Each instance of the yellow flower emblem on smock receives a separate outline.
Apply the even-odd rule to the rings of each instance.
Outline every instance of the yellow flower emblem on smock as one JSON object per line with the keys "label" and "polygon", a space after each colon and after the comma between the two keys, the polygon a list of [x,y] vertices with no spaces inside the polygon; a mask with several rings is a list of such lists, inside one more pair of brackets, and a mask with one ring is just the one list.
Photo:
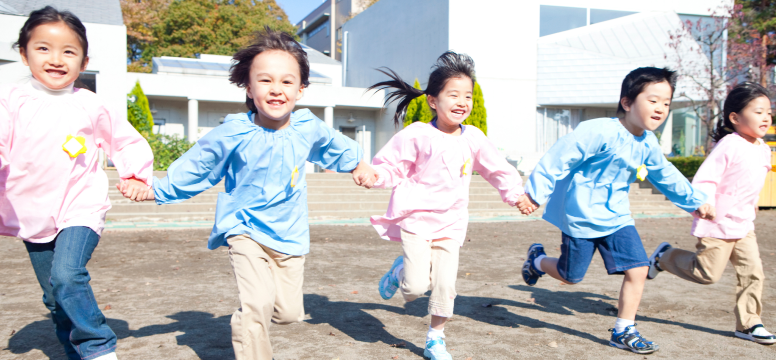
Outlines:
{"label": "yellow flower emblem on smock", "polygon": [[467,159],[464,163],[461,170],[461,176],[465,176],[469,174],[471,169],[471,159]]}
{"label": "yellow flower emblem on smock", "polygon": [[648,172],[645,164],[643,164],[637,168],[637,178],[642,181],[644,181],[645,180],[647,175],[648,175]]}
{"label": "yellow flower emblem on smock", "polygon": [[74,158],[81,154],[85,154],[87,150],[85,143],[85,138],[81,136],[74,137],[68,134],[66,140],[62,147],[64,151],[68,153],[71,158]]}
{"label": "yellow flower emblem on smock", "polygon": [[290,185],[291,187],[295,187],[299,174],[298,167],[297,165],[291,175],[291,181]]}

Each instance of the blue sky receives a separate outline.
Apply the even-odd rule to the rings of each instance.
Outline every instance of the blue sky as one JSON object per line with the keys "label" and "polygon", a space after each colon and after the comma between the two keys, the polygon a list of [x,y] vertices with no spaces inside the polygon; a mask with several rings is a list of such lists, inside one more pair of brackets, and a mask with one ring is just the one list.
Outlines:
{"label": "blue sky", "polygon": [[324,0],[275,0],[278,4],[286,13],[291,23],[295,24],[303,19],[307,15],[324,2]]}

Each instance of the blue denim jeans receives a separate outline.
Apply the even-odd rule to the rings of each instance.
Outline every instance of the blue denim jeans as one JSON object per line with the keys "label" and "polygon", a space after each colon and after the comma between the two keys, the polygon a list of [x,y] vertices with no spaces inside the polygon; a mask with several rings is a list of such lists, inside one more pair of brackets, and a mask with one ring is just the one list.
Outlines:
{"label": "blue denim jeans", "polygon": [[98,306],[89,283],[90,278],[86,265],[99,241],[99,236],[88,227],[70,227],[62,230],[52,242],[39,244],[25,242],[26,247],[38,280],[43,291],[43,303],[51,312],[57,337],[64,346],[68,359],[93,359],[115,351],[117,337],[107,324],[105,319]]}

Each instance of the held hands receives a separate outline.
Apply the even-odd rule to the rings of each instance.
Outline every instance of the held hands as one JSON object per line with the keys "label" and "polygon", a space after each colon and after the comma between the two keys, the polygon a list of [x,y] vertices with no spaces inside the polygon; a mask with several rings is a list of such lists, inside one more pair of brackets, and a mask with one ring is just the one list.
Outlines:
{"label": "held hands", "polygon": [[143,182],[134,178],[129,178],[131,179],[122,180],[116,185],[117,189],[122,193],[122,195],[131,200],[137,202],[148,200],[154,200],[154,193],[152,188],[147,185]]}
{"label": "held hands", "polygon": [[712,221],[715,219],[716,215],[716,211],[715,207],[707,203],[706,203],[696,210],[695,212],[699,217],[699,218],[707,220]]}
{"label": "held hands", "polygon": [[525,215],[529,215],[533,212],[539,208],[539,204],[537,204],[527,193],[522,195],[521,195],[516,203],[516,205],[521,212],[521,213]]}
{"label": "held hands", "polygon": [[356,185],[364,187],[368,189],[372,187],[379,177],[377,173],[371,166],[364,162],[360,162],[356,168],[352,172],[353,179]]}

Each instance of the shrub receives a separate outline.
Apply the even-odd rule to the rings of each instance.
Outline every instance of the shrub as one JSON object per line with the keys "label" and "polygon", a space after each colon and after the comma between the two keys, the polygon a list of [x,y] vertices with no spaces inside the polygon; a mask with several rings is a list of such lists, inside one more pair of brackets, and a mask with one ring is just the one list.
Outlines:
{"label": "shrub", "polygon": [[675,157],[667,158],[683,175],[689,179],[693,177],[702,163],[705,159],[705,157],[698,157],[693,156],[689,157]]}
{"label": "shrub", "polygon": [[145,138],[150,134],[153,127],[153,117],[150,109],[148,100],[143,91],[138,81],[130,93],[127,104],[128,116],[128,120]]}
{"label": "shrub", "polygon": [[148,137],[148,142],[154,154],[154,170],[167,170],[170,165],[192,147],[195,143],[187,141],[185,138],[180,138],[175,136],[156,134],[150,134]]}
{"label": "shrub", "polygon": [[[404,120],[404,125],[405,127],[416,121],[420,121],[425,123],[429,123],[435,115],[428,104],[426,94],[419,97],[412,100],[408,106]],[[414,85],[415,89],[422,89],[417,78],[416,77]]]}
{"label": "shrub", "polygon": [[480,129],[483,133],[487,135],[487,114],[486,109],[484,103],[484,99],[482,91],[479,83],[475,83],[473,91],[473,105],[472,110],[468,118],[463,123],[467,125],[472,125]]}

